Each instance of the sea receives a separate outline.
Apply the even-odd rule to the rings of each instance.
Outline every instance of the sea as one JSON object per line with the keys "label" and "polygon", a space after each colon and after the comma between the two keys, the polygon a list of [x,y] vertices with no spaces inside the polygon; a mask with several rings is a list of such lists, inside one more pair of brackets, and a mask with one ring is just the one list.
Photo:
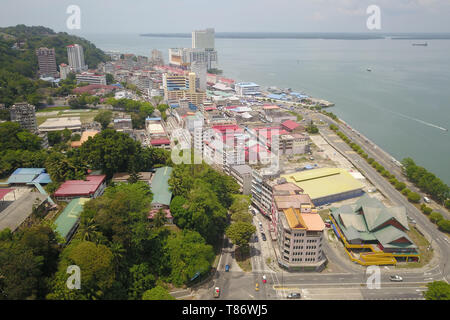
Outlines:
{"label": "sea", "polygon": [[[328,109],[400,161],[406,157],[411,157],[419,165],[434,173],[450,186],[450,132],[444,129],[450,129],[450,39],[432,39],[425,40],[382,38],[367,39],[297,38],[262,38],[216,37],[215,46],[218,53],[218,64],[224,76],[240,81],[252,81],[264,87],[275,86],[281,89],[287,88],[333,102],[335,106]],[[83,36],[103,50],[149,56],[152,49],[160,50],[168,62],[168,48],[191,47],[191,39],[187,37],[141,36],[137,34],[84,34]],[[412,46],[418,42],[427,42],[428,46]]]}

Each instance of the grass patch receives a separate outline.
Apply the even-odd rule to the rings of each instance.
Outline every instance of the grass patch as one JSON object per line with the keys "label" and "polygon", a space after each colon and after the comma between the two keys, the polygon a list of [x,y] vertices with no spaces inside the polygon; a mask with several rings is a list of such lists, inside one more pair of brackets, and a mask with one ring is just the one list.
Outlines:
{"label": "grass patch", "polygon": [[237,247],[235,251],[235,258],[237,262],[240,267],[244,272],[248,272],[252,271],[251,261],[250,256],[250,248],[248,247],[244,248],[240,247]]}
{"label": "grass patch", "polygon": [[324,210],[319,210],[318,213],[322,219],[323,221],[324,219],[324,221],[329,219],[330,210],[328,209],[322,209]]}
{"label": "grass patch", "polygon": [[45,112],[58,111],[62,110],[66,110],[70,109],[70,107],[64,106],[57,106],[53,107],[47,107],[43,109],[37,110],[36,113]]}
{"label": "grass patch", "polygon": [[418,230],[410,225],[410,230],[406,233],[411,239],[418,247],[419,255],[419,262],[415,262],[399,263],[395,266],[398,268],[419,268],[423,267],[430,262],[433,256],[433,249],[427,250],[430,244],[426,238],[418,232]]}

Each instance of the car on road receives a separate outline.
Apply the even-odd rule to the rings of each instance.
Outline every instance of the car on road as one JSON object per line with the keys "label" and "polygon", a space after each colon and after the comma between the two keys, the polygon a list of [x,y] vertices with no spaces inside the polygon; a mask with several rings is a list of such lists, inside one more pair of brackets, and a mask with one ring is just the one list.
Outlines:
{"label": "car on road", "polygon": [[267,240],[265,235],[266,234],[262,233],[261,234],[263,241],[266,241]]}
{"label": "car on road", "polygon": [[403,281],[403,278],[398,275],[392,275],[394,276],[390,276],[390,281],[394,281],[399,282]]}
{"label": "car on road", "polygon": [[229,272],[230,266],[227,264],[225,267],[225,271],[228,272]]}
{"label": "car on road", "polygon": [[430,203],[431,202],[429,198],[427,197],[425,197],[423,198],[426,203]]}
{"label": "car on road", "polygon": [[299,299],[301,298],[301,294],[299,293],[289,293],[287,296],[288,299]]}
{"label": "car on road", "polygon": [[220,295],[220,289],[219,287],[215,287],[214,292],[214,298],[218,298]]}
{"label": "car on road", "polygon": [[259,283],[256,283],[255,287],[255,291],[259,291]]}
{"label": "car on road", "polygon": [[265,283],[267,282],[266,277],[267,276],[263,275],[263,278],[262,282]]}

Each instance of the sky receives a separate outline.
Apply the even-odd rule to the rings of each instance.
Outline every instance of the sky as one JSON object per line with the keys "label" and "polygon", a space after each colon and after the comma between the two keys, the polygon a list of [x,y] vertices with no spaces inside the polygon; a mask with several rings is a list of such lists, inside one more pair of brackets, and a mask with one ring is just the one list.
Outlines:
{"label": "sky", "polygon": [[[366,22],[370,15],[365,12],[370,5],[377,5],[380,9],[381,32],[450,32],[450,0],[1,0],[0,27],[22,24],[31,25],[42,25],[60,31],[77,34],[106,33],[189,33],[193,30],[213,27],[218,32],[376,32],[368,29]],[[66,22],[70,15],[65,12],[70,5],[76,5],[81,9],[80,30],[68,29]]]}

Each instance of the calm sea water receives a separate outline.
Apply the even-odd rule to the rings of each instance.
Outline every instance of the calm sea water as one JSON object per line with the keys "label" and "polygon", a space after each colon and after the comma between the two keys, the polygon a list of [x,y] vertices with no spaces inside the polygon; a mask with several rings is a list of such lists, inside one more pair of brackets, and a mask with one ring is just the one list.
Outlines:
{"label": "calm sea water", "polygon": [[[334,102],[336,106],[329,109],[399,160],[409,156],[450,185],[450,132],[443,131],[439,127],[450,129],[450,40],[427,40],[428,47],[411,46],[412,42],[422,42],[413,40],[331,40],[309,39],[216,39],[216,46],[219,56],[219,67],[224,71],[224,75],[239,81],[252,81],[264,86],[276,86],[280,88],[288,88]],[[89,35],[82,35],[103,50],[113,50],[149,56],[152,49],[158,49],[162,51],[167,62],[169,47],[191,47],[191,40],[187,38],[154,38],[135,35]],[[373,72],[366,72],[370,66]]]}

